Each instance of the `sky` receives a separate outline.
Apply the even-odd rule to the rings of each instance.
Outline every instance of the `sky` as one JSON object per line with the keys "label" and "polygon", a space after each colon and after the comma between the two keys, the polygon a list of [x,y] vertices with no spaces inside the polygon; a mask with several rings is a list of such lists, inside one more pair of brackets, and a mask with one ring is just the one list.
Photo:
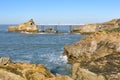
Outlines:
{"label": "sky", "polygon": [[114,18],[120,18],[120,0],[0,0],[0,24],[16,24],[25,22],[32,18],[35,22],[37,24],[83,24],[92,23],[108,21]]}

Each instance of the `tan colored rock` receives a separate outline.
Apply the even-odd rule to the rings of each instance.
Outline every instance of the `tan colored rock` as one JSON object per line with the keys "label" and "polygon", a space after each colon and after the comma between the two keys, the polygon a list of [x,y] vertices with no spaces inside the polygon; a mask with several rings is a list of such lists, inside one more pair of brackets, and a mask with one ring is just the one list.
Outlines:
{"label": "tan colored rock", "polygon": [[[28,64],[28,63],[15,63],[16,64],[12,63],[4,66],[4,65],[3,66],[0,66],[0,69],[2,74],[2,71],[5,71],[5,74],[3,74],[3,76],[7,75],[7,74],[11,74],[11,80],[14,79],[14,77],[17,78],[19,76],[22,78],[26,80],[38,80],[41,79],[41,80],[44,79],[45,80],[46,78],[51,78],[51,77],[54,77],[54,75],[48,71],[47,70],[43,65]],[[13,73],[14,75],[12,75]],[[15,76],[16,74],[17,76]],[[12,76],[14,76],[13,78]],[[6,76],[7,77],[7,76]]]}
{"label": "tan colored rock", "polygon": [[[72,73],[72,77],[77,80],[80,80],[80,77],[76,79],[77,72],[79,72],[79,76],[84,77],[86,77],[82,74],[80,74],[81,72],[81,68],[84,69],[85,69],[95,74],[95,75],[99,75],[104,76],[106,80],[111,80],[115,78],[115,80],[119,80],[120,79],[119,75],[120,71],[120,34],[117,32],[110,33],[102,32],[97,32],[99,33],[95,33],[88,36],[86,36],[83,38],[78,42],[74,44],[70,45],[66,45],[64,48],[64,55],[67,55],[68,59],[69,62],[73,64]],[[91,80],[95,80],[97,79],[93,79]]]}
{"label": "tan colored rock", "polygon": [[[72,45],[67,45],[63,48],[65,48],[64,54],[65,54],[69,57],[71,58],[69,59],[73,59],[72,61],[74,61],[74,59],[75,57],[75,63],[76,61],[81,62],[85,62],[83,61],[87,62],[93,60],[97,59],[95,58],[103,57],[110,54],[113,54],[114,51],[115,53],[119,52],[119,45],[120,47],[119,43],[120,39],[119,37],[119,33],[110,33],[108,34],[104,32],[98,32],[100,33],[95,33],[95,34],[88,36],[85,37],[78,42]],[[109,43],[109,47],[108,45]],[[87,61],[86,59],[87,57]],[[105,53],[102,53],[103,52]],[[78,60],[79,59],[81,60]]]}
{"label": "tan colored rock", "polygon": [[91,32],[92,33],[96,31],[96,28],[97,24],[86,24],[88,25],[84,25],[81,29],[81,33],[83,31],[87,33]]}
{"label": "tan colored rock", "polygon": [[12,62],[10,58],[11,57],[0,57],[0,65],[6,65]]}
{"label": "tan colored rock", "polygon": [[0,69],[0,80],[27,80],[22,77],[16,74],[3,70]]}
{"label": "tan colored rock", "polygon": [[76,79],[77,77],[77,80],[107,80],[103,77],[105,76],[99,75],[98,75],[86,69],[78,68],[78,70],[76,74],[77,75]]}
{"label": "tan colored rock", "polygon": [[20,24],[16,26],[10,26],[8,27],[8,31],[13,32],[31,32],[35,33],[39,32],[38,27],[34,22],[33,19],[29,20],[28,22]]}
{"label": "tan colored rock", "polygon": [[93,33],[103,30],[110,30],[115,28],[119,28],[120,26],[120,19],[114,19],[112,20],[107,22],[101,23],[90,24],[86,24],[82,26],[77,28],[73,28],[72,32],[74,33],[87,34]]}
{"label": "tan colored rock", "polygon": [[[56,76],[54,75],[49,71],[48,71],[44,65],[40,64],[39,65],[26,63],[16,62],[18,63],[9,63],[6,65],[0,65],[0,80],[74,80],[68,76],[64,76],[57,74]],[[6,59],[5,57],[4,59]],[[7,59],[6,61],[8,61]]]}
{"label": "tan colored rock", "polygon": [[59,74],[58,74],[53,78],[45,79],[48,80],[75,80],[67,76],[62,76]]}
{"label": "tan colored rock", "polygon": [[9,26],[8,29],[9,32],[14,32],[18,29],[14,26]]}

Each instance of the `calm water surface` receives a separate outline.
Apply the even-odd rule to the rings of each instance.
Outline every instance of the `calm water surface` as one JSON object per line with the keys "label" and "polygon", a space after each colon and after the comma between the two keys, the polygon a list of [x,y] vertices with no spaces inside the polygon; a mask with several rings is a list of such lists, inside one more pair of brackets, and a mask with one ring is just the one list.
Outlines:
{"label": "calm water surface", "polygon": [[[68,33],[60,34],[31,34],[19,33],[7,32],[7,25],[0,25],[0,56],[10,56],[12,58],[13,62],[26,62],[39,64],[43,64],[50,70],[54,73],[59,73],[65,75],[66,75],[70,74],[70,70],[71,68],[70,64],[67,64],[67,57],[62,55],[64,49],[64,45],[67,44],[72,44],[78,41],[79,41],[82,36],[77,34],[66,34]],[[67,27],[63,27],[57,28],[60,30],[65,32],[68,31],[69,27],[65,26]]]}

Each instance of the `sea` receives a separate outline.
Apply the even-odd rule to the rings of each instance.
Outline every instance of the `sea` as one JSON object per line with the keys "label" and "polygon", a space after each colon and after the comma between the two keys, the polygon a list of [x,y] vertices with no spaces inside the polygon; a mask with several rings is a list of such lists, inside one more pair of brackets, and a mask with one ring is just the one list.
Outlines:
{"label": "sea", "polygon": [[[40,33],[36,34],[22,33],[8,32],[7,28],[8,28],[9,25],[0,25],[0,57],[9,57],[11,58],[13,62],[25,62],[37,64],[44,64],[47,68],[49,70],[54,74],[58,73],[64,75],[70,75],[71,73],[71,64],[68,63],[67,58],[65,55],[63,55],[65,45],[69,45],[74,43],[80,40],[83,37],[79,34],[70,34],[68,33],[69,29],[69,26],[61,26],[57,27],[58,30],[63,33],[57,34]],[[45,26],[44,30],[45,29],[51,26]],[[41,29],[41,26],[39,26],[39,29]],[[50,27],[53,28],[53,26]]]}

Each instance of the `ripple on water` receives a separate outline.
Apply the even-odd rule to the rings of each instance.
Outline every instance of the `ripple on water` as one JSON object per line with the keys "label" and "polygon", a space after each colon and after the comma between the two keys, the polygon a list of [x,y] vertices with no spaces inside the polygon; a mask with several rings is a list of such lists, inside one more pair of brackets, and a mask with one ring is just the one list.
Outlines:
{"label": "ripple on water", "polygon": [[64,74],[70,74],[71,65],[67,63],[67,57],[62,55],[64,49],[64,45],[67,44],[72,44],[80,40],[81,36],[80,35],[72,34],[71,35],[67,34],[26,34],[14,33],[6,32],[7,25],[0,32],[0,56],[10,56],[14,62],[26,62],[38,64],[43,64],[50,70],[55,74],[57,73]]}

